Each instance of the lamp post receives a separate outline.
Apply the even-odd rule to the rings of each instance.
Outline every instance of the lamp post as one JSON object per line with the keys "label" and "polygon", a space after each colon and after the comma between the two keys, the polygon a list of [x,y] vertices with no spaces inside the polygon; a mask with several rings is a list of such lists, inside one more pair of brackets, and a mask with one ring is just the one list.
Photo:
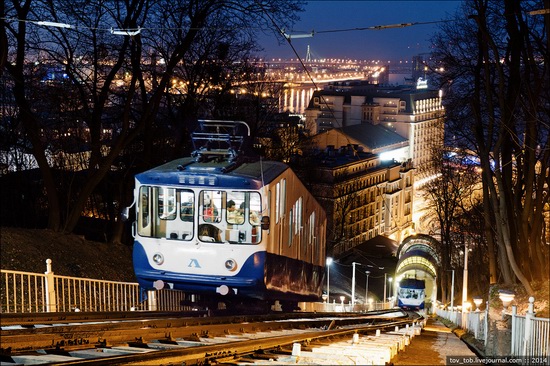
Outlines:
{"label": "lamp post", "polygon": [[351,288],[351,302],[352,310],[355,304],[355,285],[356,281],[355,272],[355,265],[361,263],[353,262],[352,263],[352,283]]}
{"label": "lamp post", "polygon": [[454,305],[454,283],[455,275],[454,277],[455,272],[453,268],[452,270],[446,270],[452,272],[452,276],[451,293],[451,301],[450,308],[453,309]]}
{"label": "lamp post", "polygon": [[393,278],[391,277],[388,278],[389,284],[389,296],[391,299],[392,295],[392,286]]}
{"label": "lamp post", "polygon": [[476,306],[476,307],[475,311],[478,312],[480,311],[479,307],[481,304],[483,300],[483,299],[479,297],[475,297],[474,296],[473,301]]}
{"label": "lamp post", "polygon": [[505,290],[499,290],[499,299],[503,302],[502,318],[504,321],[506,310],[507,308],[514,299],[515,298],[515,294],[513,292]]}
{"label": "lamp post", "polygon": [[466,240],[465,242],[464,262],[463,281],[462,303],[462,312],[464,313],[466,310],[464,305],[467,300],[468,288],[467,290],[468,282],[468,245]]}
{"label": "lamp post", "polygon": [[333,261],[332,257],[328,257],[326,258],[327,274],[327,303],[330,303],[330,290],[329,286],[330,272],[330,267]]}
{"label": "lamp post", "polygon": [[[366,276],[366,280],[365,295],[365,304],[367,304],[368,298],[368,283],[370,272],[371,271],[367,271],[369,270],[365,271]],[[367,310],[368,312],[368,307]]]}
{"label": "lamp post", "polygon": [[387,275],[388,274],[384,273],[384,296],[383,301],[385,304],[386,300],[386,289]]}

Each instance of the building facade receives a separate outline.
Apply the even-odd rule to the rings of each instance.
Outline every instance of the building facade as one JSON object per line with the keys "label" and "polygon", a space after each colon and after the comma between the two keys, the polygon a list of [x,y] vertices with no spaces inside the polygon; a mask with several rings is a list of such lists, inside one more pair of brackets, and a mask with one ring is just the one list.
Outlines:
{"label": "building facade", "polygon": [[398,134],[408,141],[408,153],[402,157],[403,161],[411,161],[417,175],[417,182],[429,177],[436,173],[429,169],[434,148],[443,146],[445,109],[442,104],[442,96],[440,91],[429,89],[424,79],[420,79],[415,86],[383,86],[360,81],[353,81],[334,83],[322,90],[315,92],[305,113],[307,126],[311,126],[318,133],[335,128],[344,128],[356,125],[366,124],[379,125]]}
{"label": "building facade", "polygon": [[398,242],[414,232],[412,213],[414,193],[414,177],[411,163],[400,163],[392,160],[381,161],[379,155],[367,152],[360,145],[344,145],[337,148],[329,144],[315,156],[315,167],[307,172],[301,172],[316,198],[326,210],[327,216],[328,251],[332,256],[337,256],[377,236],[382,235]]}

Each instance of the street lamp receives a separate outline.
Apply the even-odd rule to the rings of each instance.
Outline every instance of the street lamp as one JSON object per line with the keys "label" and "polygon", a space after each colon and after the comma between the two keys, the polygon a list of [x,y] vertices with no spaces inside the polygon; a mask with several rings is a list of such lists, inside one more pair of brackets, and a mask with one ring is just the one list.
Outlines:
{"label": "street lamp", "polygon": [[475,297],[474,296],[473,301],[476,306],[476,310],[475,310],[476,312],[480,311],[479,307],[481,304],[483,300],[483,299],[479,297]]}
{"label": "street lamp", "polygon": [[387,292],[386,291],[387,275],[388,274],[384,273],[384,295],[383,302],[386,302],[386,296]]}
{"label": "street lamp", "polygon": [[333,262],[333,258],[332,257],[328,257],[326,258],[327,274],[327,301],[329,304],[330,300],[330,292],[329,285],[330,271],[330,267]]}
{"label": "street lamp", "polygon": [[462,304],[463,302],[462,311],[465,312],[465,308],[464,304],[467,300],[467,296],[468,290],[467,285],[468,287],[468,253],[469,255],[468,243],[469,242],[465,241],[464,263],[463,279],[463,283]]}
{"label": "street lamp", "polygon": [[502,302],[503,304],[502,317],[503,321],[505,317],[505,312],[507,308],[514,299],[515,298],[515,294],[513,292],[505,290],[499,290],[499,298]]}
{"label": "street lamp", "polygon": [[353,309],[355,302],[355,285],[356,281],[355,272],[355,265],[361,263],[353,262],[352,263],[352,273],[351,298],[351,304]]}
{"label": "street lamp", "polygon": [[450,308],[452,309],[454,306],[454,284],[455,278],[454,273],[455,275],[455,270],[453,269],[451,270],[446,270],[452,272],[452,276],[451,293],[451,299]]}
{"label": "street lamp", "polygon": [[389,284],[389,296],[391,299],[392,295],[392,286],[393,278],[391,277],[388,278]]}

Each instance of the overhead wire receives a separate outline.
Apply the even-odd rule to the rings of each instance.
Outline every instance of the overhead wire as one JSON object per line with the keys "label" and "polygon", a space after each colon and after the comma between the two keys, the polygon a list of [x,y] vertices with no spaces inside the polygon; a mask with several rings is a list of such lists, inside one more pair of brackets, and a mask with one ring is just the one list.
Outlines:
{"label": "overhead wire", "polygon": [[[296,56],[302,67],[307,76],[312,83],[315,90],[318,90],[319,88],[317,84],[307,68],[304,62],[298,53],[291,41],[291,37],[288,36],[282,28],[278,25],[270,14],[266,10],[262,4],[256,1],[259,6],[262,10],[266,16],[275,28],[278,33],[282,35]],[[332,109],[324,99],[324,98],[321,94],[321,98],[328,109],[334,121],[337,121],[335,117],[334,111]]]}
{"label": "overhead wire", "polygon": [[[116,32],[133,32],[165,30],[175,30],[184,28],[172,27],[143,27],[131,28],[101,27],[94,27],[42,20],[22,19],[10,17],[0,17],[0,19],[9,22],[23,22],[35,24],[40,26],[61,28],[68,29],[86,29],[104,31],[114,34],[128,35],[126,33],[122,34]],[[339,29],[313,30],[308,32],[296,31],[305,33],[301,35],[290,35],[280,28],[266,10],[259,4],[263,11],[280,34],[282,34],[287,40],[290,38],[301,38],[305,36],[313,37],[314,35],[321,34],[370,30],[380,30],[394,28],[400,28],[419,25],[432,24],[444,22],[456,21],[455,19],[421,22],[415,22],[401,23],[386,25],[380,25],[364,27],[359,27]],[[188,29],[193,30],[210,29],[212,28],[226,30],[240,28],[234,27],[221,28],[219,27],[194,27]],[[261,27],[247,27],[251,29],[265,29]],[[291,45],[294,51],[296,50]]]}
{"label": "overhead wire", "polygon": [[[314,86],[315,90],[319,90],[317,84],[300,56],[291,41],[292,36],[287,34],[275,21],[268,12],[264,9],[262,5],[257,3],[275,28],[278,33],[282,35],[292,50],[303,69]],[[361,30],[382,29],[402,27],[410,26],[423,23],[415,22],[417,23],[404,23],[385,26],[379,26],[360,28],[339,29],[316,32],[312,30],[311,35],[312,36],[316,33],[328,33],[343,32],[355,30]],[[338,121],[333,110],[325,99],[321,93],[320,98],[328,110],[334,122]],[[345,137],[352,149],[355,149],[351,143],[350,137],[344,134]],[[390,210],[390,215],[393,215],[393,206]],[[352,192],[349,194],[353,194],[357,192]],[[429,23],[435,23],[434,21]],[[354,156],[358,156],[356,153]]]}

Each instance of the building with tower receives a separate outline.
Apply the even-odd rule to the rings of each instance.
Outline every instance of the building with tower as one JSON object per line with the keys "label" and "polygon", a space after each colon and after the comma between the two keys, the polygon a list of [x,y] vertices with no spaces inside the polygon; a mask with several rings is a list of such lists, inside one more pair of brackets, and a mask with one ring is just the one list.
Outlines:
{"label": "building with tower", "polygon": [[417,182],[429,177],[436,173],[429,169],[435,147],[443,147],[445,109],[442,104],[442,96],[441,91],[428,88],[427,82],[420,78],[414,86],[387,86],[360,81],[349,81],[332,83],[322,90],[315,91],[305,112],[306,124],[315,133],[320,133],[336,128],[345,128],[358,125],[376,125],[395,133],[408,141],[408,149],[393,157],[396,161],[410,161],[416,170],[416,178]]}

